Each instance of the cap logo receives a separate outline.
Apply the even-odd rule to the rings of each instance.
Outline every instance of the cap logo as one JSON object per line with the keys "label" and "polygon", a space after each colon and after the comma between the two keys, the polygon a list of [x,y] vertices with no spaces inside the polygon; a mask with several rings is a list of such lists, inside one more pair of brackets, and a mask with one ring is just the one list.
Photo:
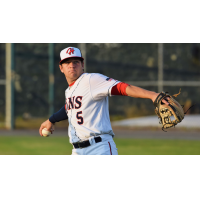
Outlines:
{"label": "cap logo", "polygon": [[71,52],[73,55],[75,50],[73,48],[69,48],[66,52],[67,54],[71,55]]}

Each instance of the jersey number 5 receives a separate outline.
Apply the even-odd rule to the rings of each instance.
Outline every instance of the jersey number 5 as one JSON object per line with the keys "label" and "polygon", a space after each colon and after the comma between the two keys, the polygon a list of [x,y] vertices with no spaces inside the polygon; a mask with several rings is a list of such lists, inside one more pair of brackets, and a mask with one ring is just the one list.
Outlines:
{"label": "jersey number 5", "polygon": [[78,119],[78,124],[81,125],[82,125],[84,121],[83,122],[83,117],[79,115],[83,114],[82,113],[82,111],[78,112],[77,112],[76,118]]}

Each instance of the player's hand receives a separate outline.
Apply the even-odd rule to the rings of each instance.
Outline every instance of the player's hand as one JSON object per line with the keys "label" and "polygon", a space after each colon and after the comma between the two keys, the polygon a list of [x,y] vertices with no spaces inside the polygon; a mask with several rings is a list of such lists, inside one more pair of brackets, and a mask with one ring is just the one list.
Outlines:
{"label": "player's hand", "polygon": [[52,134],[54,130],[54,126],[53,125],[49,120],[50,119],[47,120],[41,124],[39,131],[39,133],[42,137],[43,136],[42,133],[42,129],[46,128],[47,130],[51,132],[51,134]]}
{"label": "player's hand", "polygon": [[[154,102],[155,101],[157,97],[160,93],[155,93],[152,97],[152,101]],[[166,101],[170,99],[168,96],[165,101],[165,99],[162,100],[162,104],[163,103],[167,105],[168,105],[170,104]]]}

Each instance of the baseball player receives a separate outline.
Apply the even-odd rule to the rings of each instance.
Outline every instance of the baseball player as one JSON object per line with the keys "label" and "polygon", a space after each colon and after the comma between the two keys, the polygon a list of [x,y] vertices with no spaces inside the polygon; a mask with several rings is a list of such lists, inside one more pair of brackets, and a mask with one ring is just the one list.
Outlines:
{"label": "baseball player", "polygon": [[[69,86],[65,92],[65,104],[58,112],[54,114],[47,120],[41,124],[39,132],[42,137],[42,129],[46,128],[46,129],[53,132],[53,124],[60,121],[68,119],[69,124],[68,131],[70,142],[73,146],[72,155],[117,155],[118,153],[116,146],[113,140],[114,134],[111,126],[108,107],[109,107],[108,100],[108,96],[120,95],[138,98],[147,98],[154,101],[159,94],[152,91],[148,91],[144,89],[134,86],[128,84],[97,73],[84,73],[84,59],[79,49],[74,47],[69,47],[63,50],[60,53],[61,60],[59,64],[60,70],[65,76]],[[168,104],[168,101],[163,100],[164,104]]]}

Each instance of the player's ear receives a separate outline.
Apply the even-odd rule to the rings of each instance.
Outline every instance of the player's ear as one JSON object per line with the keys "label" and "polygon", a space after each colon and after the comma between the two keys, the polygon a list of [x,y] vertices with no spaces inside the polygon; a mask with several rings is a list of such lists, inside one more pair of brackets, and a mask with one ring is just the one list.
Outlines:
{"label": "player's ear", "polygon": [[82,61],[82,68],[84,72],[84,61]]}
{"label": "player's ear", "polygon": [[62,65],[59,65],[60,70],[63,74],[64,73],[63,70],[63,69]]}

